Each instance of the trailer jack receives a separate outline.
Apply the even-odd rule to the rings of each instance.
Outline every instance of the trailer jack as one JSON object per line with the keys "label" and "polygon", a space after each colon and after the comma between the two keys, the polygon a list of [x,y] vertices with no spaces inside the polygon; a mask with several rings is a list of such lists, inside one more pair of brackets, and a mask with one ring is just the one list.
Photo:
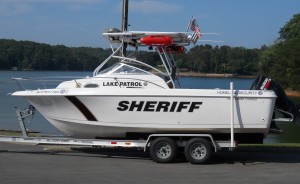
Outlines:
{"label": "trailer jack", "polygon": [[21,110],[17,107],[15,107],[16,111],[16,112],[18,119],[21,129],[23,137],[28,137],[28,136],[24,120],[29,117],[31,117],[31,119],[27,122],[30,122],[33,118],[35,113],[35,109],[34,106],[30,105],[29,104],[28,108],[27,108],[24,110],[23,111]]}

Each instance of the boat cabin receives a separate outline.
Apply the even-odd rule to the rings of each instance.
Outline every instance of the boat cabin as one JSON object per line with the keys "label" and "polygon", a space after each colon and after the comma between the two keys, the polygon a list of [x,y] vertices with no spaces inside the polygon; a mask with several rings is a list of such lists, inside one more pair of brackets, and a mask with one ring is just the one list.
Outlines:
{"label": "boat cabin", "polygon": [[70,81],[66,81],[60,84],[57,88],[141,88],[145,89],[152,88],[163,88],[168,89],[167,81],[162,78],[167,78],[167,77],[155,75],[147,71],[125,63],[117,63],[99,72],[100,73],[93,77],[88,77],[83,79],[79,79]]}

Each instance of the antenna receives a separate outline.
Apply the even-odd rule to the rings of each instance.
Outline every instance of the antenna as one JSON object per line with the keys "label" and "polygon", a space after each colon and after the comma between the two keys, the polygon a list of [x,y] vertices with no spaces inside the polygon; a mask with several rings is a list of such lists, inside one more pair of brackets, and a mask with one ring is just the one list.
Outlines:
{"label": "antenna", "polygon": [[[127,31],[128,27],[128,0],[123,0],[122,13],[122,30],[121,28],[122,32],[123,32]],[[122,43],[123,47],[122,45],[121,56],[126,56],[127,43]]]}

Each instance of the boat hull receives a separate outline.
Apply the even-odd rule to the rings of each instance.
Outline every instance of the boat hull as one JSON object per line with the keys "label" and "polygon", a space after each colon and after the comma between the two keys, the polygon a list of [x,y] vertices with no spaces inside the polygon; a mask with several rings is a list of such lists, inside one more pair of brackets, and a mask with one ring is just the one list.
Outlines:
{"label": "boat hull", "polygon": [[[230,90],[194,90],[188,89],[164,90],[132,90],[128,89],[112,90],[99,90],[91,92],[76,90],[55,89],[55,90],[46,90],[24,91],[14,93],[15,96],[22,96],[28,100],[48,121],[60,130],[74,137],[83,138],[95,138],[99,137],[122,138],[126,138],[129,134],[138,133],[144,134],[151,133],[218,133],[222,134],[226,133],[230,133]],[[235,133],[252,133],[267,134],[270,126],[276,95],[271,91],[254,91],[244,90],[244,91],[234,91],[234,123]]]}

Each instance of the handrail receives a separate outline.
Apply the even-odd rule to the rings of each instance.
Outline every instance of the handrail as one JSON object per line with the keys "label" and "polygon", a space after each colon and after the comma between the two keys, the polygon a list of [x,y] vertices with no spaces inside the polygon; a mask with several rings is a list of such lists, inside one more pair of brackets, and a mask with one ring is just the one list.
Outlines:
{"label": "handrail", "polygon": [[[77,76],[50,76],[48,77],[42,77],[26,78],[18,78],[12,77],[12,80],[19,81],[39,81],[54,82],[65,81],[62,79],[76,79],[87,78],[89,77]],[[52,78],[54,79],[51,79]],[[59,80],[60,79],[62,80]]]}
{"label": "handrail", "polygon": [[101,68],[116,54],[122,47],[122,45],[118,47],[109,57],[96,68],[93,73],[93,76],[96,76]]}
{"label": "handrail", "polygon": [[17,78],[13,77],[10,79],[15,80],[21,90],[26,90],[26,89],[22,83],[21,81],[32,81],[39,82],[39,83],[45,90],[47,87],[45,82],[61,82],[67,80],[65,79],[69,79],[71,80],[87,78],[87,77],[80,76],[82,77],[76,76],[51,76],[47,77],[43,77],[25,78]]}
{"label": "handrail", "polygon": [[163,51],[166,61],[164,59],[158,47],[156,47],[156,50],[159,55],[164,66],[170,79],[174,89],[176,88],[176,87],[173,80],[170,72],[170,68],[168,68],[167,63],[169,66],[169,61],[167,55],[166,57],[166,52],[164,48],[162,46],[161,48]]}
{"label": "handrail", "polygon": [[274,108],[274,111],[277,111],[288,116],[290,116],[290,118],[277,118],[271,120],[273,121],[288,122],[293,122],[295,118],[293,114],[289,112],[276,108]]}

